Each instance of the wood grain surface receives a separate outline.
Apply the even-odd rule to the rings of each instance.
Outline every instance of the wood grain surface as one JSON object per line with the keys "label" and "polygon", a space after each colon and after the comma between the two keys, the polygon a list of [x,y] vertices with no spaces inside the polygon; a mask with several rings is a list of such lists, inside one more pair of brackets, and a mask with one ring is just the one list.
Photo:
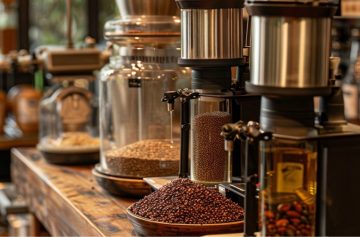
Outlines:
{"label": "wood grain surface", "polygon": [[36,134],[28,134],[20,136],[12,136],[5,133],[4,134],[0,134],[0,149],[3,150],[8,150],[13,147],[24,146],[31,147],[35,146],[38,142],[38,135]]}
{"label": "wood grain surface", "polygon": [[11,167],[12,179],[21,195],[23,195],[31,210],[44,225],[51,234],[57,236],[131,236],[136,234],[126,216],[126,208],[136,201],[132,199],[116,198],[109,195],[98,186],[91,175],[92,166],[75,166],[71,167],[50,165],[45,162],[38,151],[33,148],[16,148],[12,150],[12,162]]}

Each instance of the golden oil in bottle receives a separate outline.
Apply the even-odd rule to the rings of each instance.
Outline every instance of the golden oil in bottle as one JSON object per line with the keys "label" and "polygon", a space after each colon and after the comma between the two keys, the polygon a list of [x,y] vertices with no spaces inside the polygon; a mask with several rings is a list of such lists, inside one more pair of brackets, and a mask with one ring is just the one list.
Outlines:
{"label": "golden oil in bottle", "polygon": [[309,236],[314,235],[315,217],[316,172],[317,172],[316,162],[317,156],[315,146],[307,142],[292,142],[280,140],[274,140],[274,141],[262,143],[260,151],[261,161],[260,171],[261,175],[260,204],[260,215],[261,230],[262,234],[268,236],[273,236],[277,235],[286,236]]}

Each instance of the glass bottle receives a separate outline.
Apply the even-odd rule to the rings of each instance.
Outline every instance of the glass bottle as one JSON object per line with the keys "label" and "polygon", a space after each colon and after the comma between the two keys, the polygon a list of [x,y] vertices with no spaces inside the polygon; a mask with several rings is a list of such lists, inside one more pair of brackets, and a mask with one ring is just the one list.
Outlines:
{"label": "glass bottle", "polygon": [[262,236],[314,236],[315,232],[315,212],[316,208],[315,203],[316,192],[317,160],[316,143],[307,141],[297,141],[281,139],[276,139],[268,142],[260,141],[260,198],[260,215],[259,219],[260,223],[260,228]]}

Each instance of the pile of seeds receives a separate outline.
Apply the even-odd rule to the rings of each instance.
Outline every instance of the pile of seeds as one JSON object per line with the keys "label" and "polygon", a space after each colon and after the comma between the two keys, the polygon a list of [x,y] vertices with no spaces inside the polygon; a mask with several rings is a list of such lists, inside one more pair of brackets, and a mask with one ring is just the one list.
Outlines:
{"label": "pile of seeds", "polygon": [[194,117],[193,122],[193,139],[192,143],[193,147],[193,159],[191,169],[193,179],[198,181],[215,182],[223,182],[225,178],[228,164],[227,161],[227,154],[224,148],[224,138],[220,135],[222,126],[227,123],[231,123],[231,115],[226,112],[217,111],[215,112],[204,113]]}
{"label": "pile of seeds", "polygon": [[171,144],[169,140],[153,139],[155,140],[144,140],[122,147],[118,149],[110,150],[105,153],[106,161],[108,165],[108,169],[110,173],[126,177],[136,177],[138,178],[156,176],[162,176],[177,175],[179,167],[179,157],[180,143],[175,143]]}
{"label": "pile of seeds", "polygon": [[170,223],[195,224],[206,224],[225,223],[239,221],[243,220],[243,210],[239,205],[224,197],[216,190],[207,188],[204,185],[195,183],[187,179],[177,179],[164,186],[157,191],[147,196],[130,207],[130,211],[139,216],[155,221]]}

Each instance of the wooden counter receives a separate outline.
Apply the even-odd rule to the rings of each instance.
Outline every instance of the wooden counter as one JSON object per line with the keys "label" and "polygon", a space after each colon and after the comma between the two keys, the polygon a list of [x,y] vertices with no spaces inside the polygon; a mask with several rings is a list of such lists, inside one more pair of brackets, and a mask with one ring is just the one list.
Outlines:
{"label": "wooden counter", "polygon": [[134,235],[133,229],[126,216],[126,208],[136,200],[129,199],[120,199],[112,197],[101,189],[96,183],[91,174],[92,166],[84,167],[72,167],[58,166],[47,164],[36,149],[30,148],[17,148],[12,150],[12,178],[20,194],[23,195],[31,210],[43,224],[51,234],[57,236],[61,235],[72,236],[129,236]]}

